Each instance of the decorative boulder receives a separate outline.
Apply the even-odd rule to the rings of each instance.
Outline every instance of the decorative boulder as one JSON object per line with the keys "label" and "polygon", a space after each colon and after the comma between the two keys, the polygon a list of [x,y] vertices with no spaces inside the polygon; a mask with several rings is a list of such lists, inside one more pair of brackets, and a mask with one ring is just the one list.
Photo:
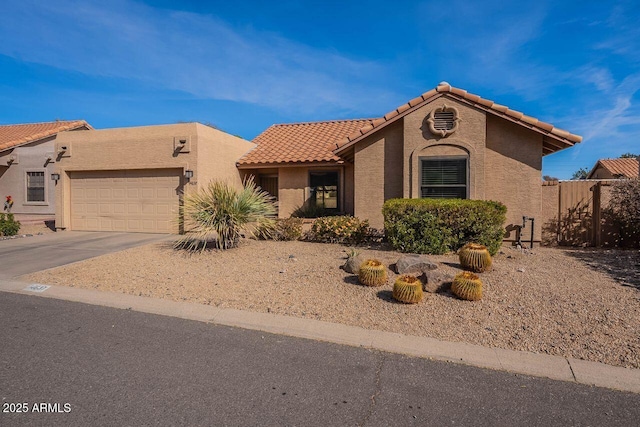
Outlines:
{"label": "decorative boulder", "polygon": [[401,256],[401,258],[396,262],[396,273],[398,274],[421,273],[437,269],[437,265],[429,260],[426,256],[422,255],[412,254]]}
{"label": "decorative boulder", "polygon": [[348,258],[345,264],[341,267],[345,272],[358,275],[360,267],[366,259],[359,255]]}
{"label": "decorative boulder", "polygon": [[453,275],[445,273],[441,271],[437,270],[432,270],[424,273],[421,277],[421,279],[424,285],[423,287],[426,292],[433,293],[437,292],[442,291],[444,285],[452,282],[454,278]]}

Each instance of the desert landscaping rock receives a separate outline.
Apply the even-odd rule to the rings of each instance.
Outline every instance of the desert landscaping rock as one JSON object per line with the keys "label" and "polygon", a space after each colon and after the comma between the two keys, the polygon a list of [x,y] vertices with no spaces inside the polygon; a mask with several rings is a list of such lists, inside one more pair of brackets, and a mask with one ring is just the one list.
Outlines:
{"label": "desert landscaping rock", "polygon": [[423,273],[428,271],[437,269],[438,265],[432,262],[424,255],[408,254],[410,255],[403,255],[395,264],[396,268],[395,269],[397,274]]}
{"label": "desert landscaping rock", "polygon": [[433,270],[423,273],[420,277],[420,279],[423,283],[423,289],[427,292],[433,293],[442,292],[450,285],[453,280],[454,276],[450,274],[446,273],[441,270]]}
{"label": "desert landscaping rock", "polygon": [[[343,246],[294,241],[288,242],[242,240],[239,248],[226,251],[211,251],[190,255],[172,249],[170,243],[158,243],[90,259],[85,261],[22,277],[29,282],[111,291],[253,311],[316,319],[366,328],[509,349],[556,355],[640,369],[640,278],[636,277],[640,251],[616,251],[608,254],[601,250],[540,248],[533,257],[506,245],[494,259],[492,271],[482,274],[483,300],[471,303],[459,300],[447,292],[433,294],[414,306],[390,302],[392,287],[397,276],[391,272],[387,286],[375,288],[359,286],[353,275],[338,268],[344,263]],[[382,246],[380,249],[358,248],[364,258],[376,258],[389,266],[402,255]],[[457,255],[429,256],[443,273],[454,275],[459,272]],[[611,272],[602,267],[605,262],[609,265],[620,264]],[[294,254],[298,262],[290,262],[289,254]],[[517,273],[517,268],[526,268],[526,274]]]}
{"label": "desert landscaping rock", "polygon": [[356,255],[356,256],[348,258],[345,264],[341,267],[345,272],[353,274],[358,274],[360,267],[366,260],[366,259],[359,255]]}

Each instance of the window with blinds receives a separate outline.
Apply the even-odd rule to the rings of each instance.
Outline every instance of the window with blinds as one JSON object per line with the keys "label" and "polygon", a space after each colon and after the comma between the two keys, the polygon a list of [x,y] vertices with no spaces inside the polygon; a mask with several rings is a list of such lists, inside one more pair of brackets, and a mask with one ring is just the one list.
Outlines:
{"label": "window with blinds", "polygon": [[45,174],[42,170],[42,172],[27,172],[27,202],[45,202]]}
{"label": "window with blinds", "polygon": [[467,158],[456,158],[454,159],[421,159],[421,198],[454,198],[467,199]]}

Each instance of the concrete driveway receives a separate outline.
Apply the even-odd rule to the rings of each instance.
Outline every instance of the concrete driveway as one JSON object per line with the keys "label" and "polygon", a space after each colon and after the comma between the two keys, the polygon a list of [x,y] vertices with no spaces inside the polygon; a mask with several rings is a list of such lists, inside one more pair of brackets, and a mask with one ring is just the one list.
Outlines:
{"label": "concrete driveway", "polygon": [[0,242],[0,279],[6,279],[55,267],[118,251],[159,241],[172,241],[176,236],[163,234],[104,232],[91,232],[66,231],[24,238],[4,240]]}

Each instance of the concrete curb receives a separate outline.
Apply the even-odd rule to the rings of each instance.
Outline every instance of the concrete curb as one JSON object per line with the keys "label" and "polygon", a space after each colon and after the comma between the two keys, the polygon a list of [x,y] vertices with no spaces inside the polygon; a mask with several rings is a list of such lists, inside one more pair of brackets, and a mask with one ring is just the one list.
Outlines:
{"label": "concrete curb", "polygon": [[26,290],[30,283],[16,281],[0,280],[0,291],[38,296],[137,311],[260,331],[402,354],[415,357],[426,358],[521,374],[589,385],[636,393],[640,393],[640,370],[612,366],[600,363],[548,355],[493,348],[458,342],[447,342],[425,337],[409,336],[396,333],[363,329],[363,328],[310,319],[291,317],[276,314],[251,312],[203,305],[100,291],[57,286],[52,286],[41,292]]}

